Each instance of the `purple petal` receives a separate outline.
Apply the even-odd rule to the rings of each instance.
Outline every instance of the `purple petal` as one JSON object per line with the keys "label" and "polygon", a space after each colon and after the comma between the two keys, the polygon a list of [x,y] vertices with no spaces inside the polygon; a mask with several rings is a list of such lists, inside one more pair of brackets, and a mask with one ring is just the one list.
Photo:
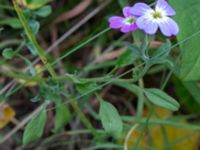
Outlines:
{"label": "purple petal", "polygon": [[150,20],[148,20],[150,19],[145,17],[147,16],[143,16],[141,17],[136,20],[136,25],[137,23],[138,28],[143,30],[148,34],[155,34],[158,29],[158,24]]}
{"label": "purple petal", "polygon": [[135,23],[134,22],[131,26],[131,30],[137,30],[138,28],[137,24]]}
{"label": "purple petal", "polygon": [[168,17],[167,16],[166,21],[159,23],[159,26],[161,31],[164,35],[169,37],[175,35],[177,35],[179,31],[179,28],[176,22],[172,19]]}
{"label": "purple petal", "polygon": [[130,9],[131,11],[131,7],[124,7],[123,9],[123,13],[125,17],[129,17],[134,16],[132,15]]}
{"label": "purple petal", "polygon": [[123,17],[115,16],[114,17],[110,17],[109,20],[109,24],[110,28],[117,29],[122,27],[123,26],[123,22],[124,18]]}
{"label": "purple petal", "polygon": [[138,29],[137,25],[134,23],[130,25],[124,24],[121,29],[121,32],[126,33],[133,31],[137,29]]}
{"label": "purple petal", "polygon": [[131,25],[124,25],[121,29],[120,31],[124,33],[127,33],[131,31],[130,26]]}
{"label": "purple petal", "polygon": [[156,6],[156,10],[160,10],[160,9],[165,11],[166,13],[166,15],[170,16],[174,16],[176,13],[172,7],[165,1],[167,0],[158,0]]}
{"label": "purple petal", "polygon": [[140,17],[141,16],[145,14],[147,10],[148,11],[153,9],[151,7],[144,3],[136,3],[131,9],[131,11],[132,15]]}

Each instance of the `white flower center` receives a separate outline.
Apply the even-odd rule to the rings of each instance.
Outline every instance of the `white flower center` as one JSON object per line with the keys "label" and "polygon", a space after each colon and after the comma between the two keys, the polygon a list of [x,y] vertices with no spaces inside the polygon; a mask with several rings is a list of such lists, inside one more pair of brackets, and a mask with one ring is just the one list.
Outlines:
{"label": "white flower center", "polygon": [[134,23],[135,19],[134,17],[129,17],[125,19],[124,22],[125,24],[130,25],[133,23]]}
{"label": "white flower center", "polygon": [[156,19],[162,19],[163,17],[162,13],[158,11],[156,11],[152,13],[153,18]]}
{"label": "white flower center", "polygon": [[167,16],[165,11],[161,8],[156,8],[157,9],[153,10],[154,9],[147,11],[145,15],[146,17],[147,18],[156,23],[164,22],[165,21]]}

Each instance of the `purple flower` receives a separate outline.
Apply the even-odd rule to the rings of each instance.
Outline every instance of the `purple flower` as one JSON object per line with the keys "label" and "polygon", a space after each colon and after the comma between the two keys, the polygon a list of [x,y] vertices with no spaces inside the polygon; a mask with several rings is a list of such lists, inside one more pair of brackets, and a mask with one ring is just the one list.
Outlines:
{"label": "purple flower", "polygon": [[137,3],[131,8],[131,12],[134,16],[138,16],[139,17],[136,21],[138,28],[143,30],[148,34],[155,34],[159,28],[164,35],[169,37],[170,36],[175,35],[179,32],[179,28],[177,24],[174,20],[170,18],[170,16],[174,16],[176,13],[172,7],[164,0],[158,0],[154,10],[151,7],[144,3]]}
{"label": "purple flower", "polygon": [[123,13],[125,17],[115,16],[109,18],[109,24],[110,28],[116,29],[120,29],[121,32],[125,33],[130,32],[134,30],[138,29],[136,23],[135,24],[136,17],[130,13],[131,7],[124,7],[123,9]]}

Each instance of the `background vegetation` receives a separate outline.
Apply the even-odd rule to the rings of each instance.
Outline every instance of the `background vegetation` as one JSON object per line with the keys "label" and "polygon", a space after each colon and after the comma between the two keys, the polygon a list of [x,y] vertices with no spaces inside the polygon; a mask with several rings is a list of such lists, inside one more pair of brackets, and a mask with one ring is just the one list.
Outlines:
{"label": "background vegetation", "polygon": [[[108,29],[108,17],[115,15],[121,15],[123,6],[131,5],[139,1],[133,0],[61,0],[57,1],[41,0],[0,0],[0,49],[1,53],[0,68],[0,149],[5,150],[21,149],[50,150],[83,150],[107,149],[170,150],[199,150],[200,132],[199,118],[200,110],[200,86],[199,82],[200,76],[200,49],[199,45],[200,37],[200,9],[200,0],[185,1],[181,0],[168,0],[177,13],[174,18],[180,26],[180,32],[177,37],[166,38],[159,33],[153,37],[145,36],[142,30],[127,34],[123,34],[116,30]],[[156,1],[150,0],[145,3],[153,5]],[[148,60],[143,57],[147,51],[149,55]]]}

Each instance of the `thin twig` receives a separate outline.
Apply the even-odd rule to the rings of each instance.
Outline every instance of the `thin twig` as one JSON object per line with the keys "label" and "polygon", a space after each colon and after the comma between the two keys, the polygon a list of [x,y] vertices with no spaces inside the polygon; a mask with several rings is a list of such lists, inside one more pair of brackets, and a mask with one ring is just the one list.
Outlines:
{"label": "thin twig", "polygon": [[124,150],[128,150],[128,142],[131,135],[135,130],[138,126],[138,124],[135,124],[129,131],[125,139],[124,146]]}
{"label": "thin twig", "polygon": [[80,14],[86,9],[87,9],[87,8],[92,2],[92,0],[84,0],[81,2],[72,9],[59,16],[54,22],[54,24],[56,24],[67,20],[75,17]]}

